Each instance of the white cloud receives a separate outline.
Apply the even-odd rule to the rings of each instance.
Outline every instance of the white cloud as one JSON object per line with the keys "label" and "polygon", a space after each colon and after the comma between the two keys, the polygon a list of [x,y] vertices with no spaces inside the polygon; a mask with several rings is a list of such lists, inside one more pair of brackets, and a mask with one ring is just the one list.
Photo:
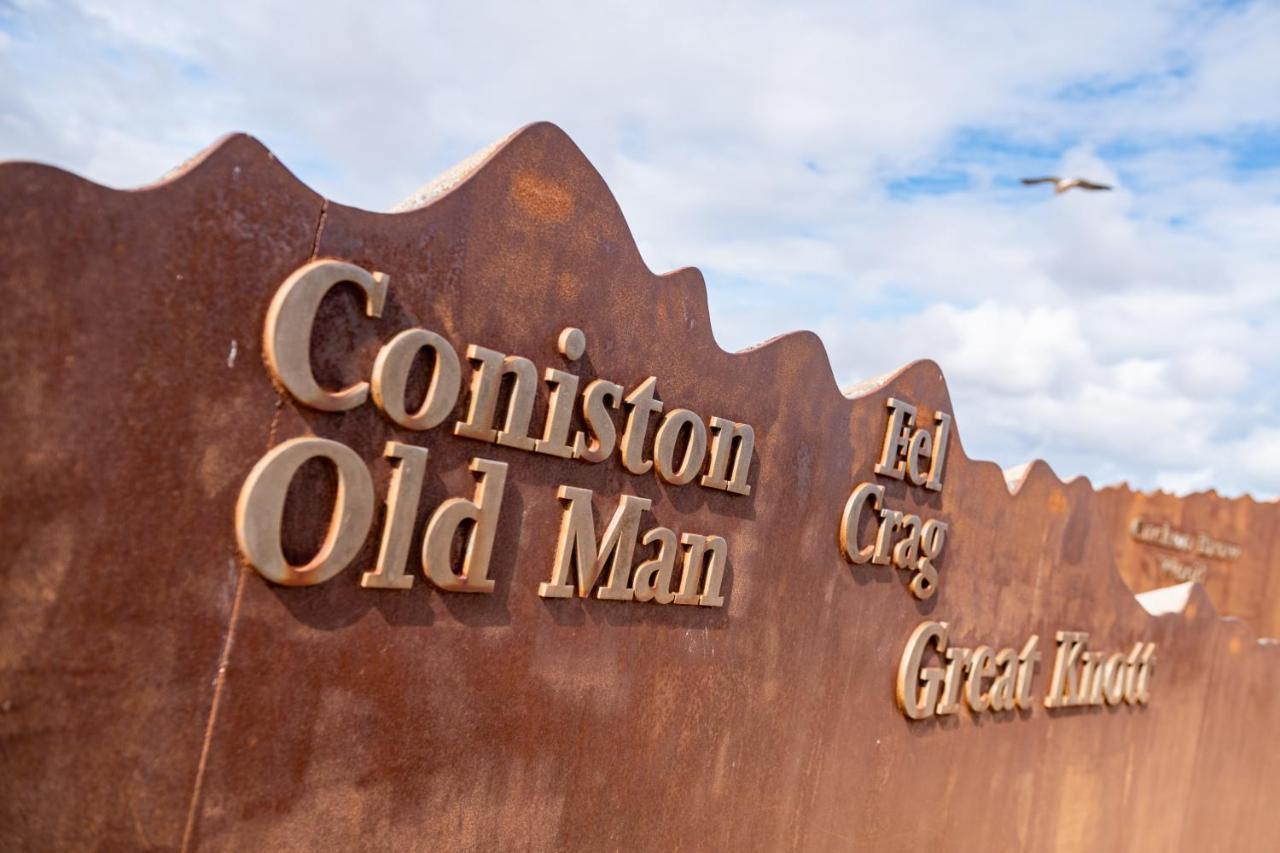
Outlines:
{"label": "white cloud", "polygon": [[[698,264],[708,277],[715,330],[724,345],[740,347],[793,328],[818,329],[844,382],[890,370],[916,357],[936,358],[947,374],[968,450],[1010,466],[1043,455],[1061,474],[1280,494],[1280,390],[1280,166],[1279,8],[1268,4],[1133,2],[965,4],[943,3],[480,3],[352,6],[332,2],[227,4],[22,1],[0,20],[0,115],[0,155],[46,160],[114,185],[145,184],[230,129],[254,132],[319,192],[348,203],[384,210],[455,161],[532,119],[554,119],[576,139],[613,187],[649,263],[658,269]],[[1051,195],[1010,181],[1046,169],[1115,182],[1110,193]],[[928,191],[937,176],[951,176],[954,192]],[[1241,162],[1261,144],[1266,163]]]}

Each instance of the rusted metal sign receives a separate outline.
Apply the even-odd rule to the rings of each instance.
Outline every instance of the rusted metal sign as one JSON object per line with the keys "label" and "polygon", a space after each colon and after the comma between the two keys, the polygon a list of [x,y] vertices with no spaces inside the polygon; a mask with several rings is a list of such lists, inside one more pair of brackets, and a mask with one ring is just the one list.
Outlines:
{"label": "rusted metal sign", "polygon": [[650,272],[603,180],[557,127],[538,124],[515,134],[414,209],[379,215],[321,200],[250,137],[227,138],[163,183],[135,192],[110,191],[44,165],[0,166],[4,513],[0,688],[5,769],[0,837],[8,846],[248,849],[1264,849],[1280,830],[1272,768],[1280,727],[1280,653],[1239,622],[1222,620],[1196,584],[1134,596],[1117,573],[1113,542],[1087,482],[1062,483],[1040,462],[1010,486],[996,466],[967,457],[939,367],[919,361],[848,396],[838,389],[819,339],[802,332],[735,354],[716,346],[698,271]]}

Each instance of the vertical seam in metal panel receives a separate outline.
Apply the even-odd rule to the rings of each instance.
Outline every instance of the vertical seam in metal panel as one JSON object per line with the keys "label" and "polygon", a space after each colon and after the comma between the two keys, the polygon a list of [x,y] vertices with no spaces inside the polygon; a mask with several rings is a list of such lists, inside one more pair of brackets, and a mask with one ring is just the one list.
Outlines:
{"label": "vertical seam in metal panel", "polygon": [[315,260],[318,253],[318,249],[325,223],[329,203],[327,199],[323,199],[319,216],[317,222],[310,257],[311,260]]}
{"label": "vertical seam in metal panel", "polygon": [[210,710],[203,739],[201,751],[196,773],[196,778],[181,847],[184,852],[190,850],[198,815],[198,811],[213,733],[216,724],[222,691],[225,683],[246,577],[246,567],[241,563],[226,637],[219,660]]}

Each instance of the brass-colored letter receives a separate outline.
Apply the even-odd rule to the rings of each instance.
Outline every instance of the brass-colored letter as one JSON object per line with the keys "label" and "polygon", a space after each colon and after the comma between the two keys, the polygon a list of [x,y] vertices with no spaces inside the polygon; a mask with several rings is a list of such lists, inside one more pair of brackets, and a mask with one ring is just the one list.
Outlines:
{"label": "brass-colored letter", "polygon": [[[524,450],[534,450],[534,439],[527,436],[537,389],[537,370],[531,361],[522,357],[510,356],[472,344],[467,349],[467,357],[476,367],[472,379],[467,420],[455,425],[455,434],[461,436]],[[506,375],[512,376],[513,383],[502,431],[495,430],[493,425],[501,382]]]}
{"label": "brass-colored letter", "polygon": [[712,433],[708,471],[700,481],[701,485],[745,496],[751,495],[751,486],[747,484],[754,445],[754,431],[750,425],[715,416],[708,419]]}
{"label": "brass-colored letter", "polygon": [[[508,467],[506,463],[476,457],[472,459],[469,468],[478,478],[474,499],[450,498],[441,503],[429,521],[422,543],[422,562],[424,573],[436,586],[447,591],[475,593],[492,593],[496,583],[488,577],[490,559],[498,524]],[[465,522],[472,522],[462,563],[461,574],[455,573],[452,563],[452,544],[459,527]]]}
{"label": "brass-colored letter", "polygon": [[561,485],[557,497],[567,505],[562,520],[554,565],[550,581],[540,583],[538,594],[544,598],[572,598],[575,588],[571,574],[575,574],[578,596],[587,597],[599,578],[606,564],[611,564],[607,584],[596,593],[598,598],[609,600],[630,600],[634,594],[628,584],[641,516],[653,505],[649,499],[628,495],[622,495],[619,506],[607,526],[602,541],[597,543],[591,490]]}
{"label": "brass-colored letter", "polygon": [[892,558],[892,543],[894,535],[902,523],[903,512],[885,507],[879,513],[881,520],[877,535],[875,548],[871,558],[872,563],[878,565],[889,565]]}
{"label": "brass-colored letter", "polygon": [[608,410],[619,408],[623,389],[620,385],[601,379],[595,379],[587,385],[582,398],[582,414],[591,433],[580,431],[576,434],[573,449],[575,457],[591,463],[603,462],[613,452],[616,442],[616,427]]}
{"label": "brass-colored letter", "polygon": [[1139,704],[1137,682],[1139,660],[1145,648],[1145,644],[1137,641],[1126,660],[1125,671],[1124,701],[1129,704]]}
{"label": "brass-colored letter", "polygon": [[454,425],[455,435],[492,443],[496,440],[497,431],[493,427],[504,355],[496,351],[472,344],[467,347],[467,356],[473,367],[470,388],[467,418]]}
{"label": "brass-colored letter", "polygon": [[656,377],[649,376],[624,399],[630,408],[620,450],[621,459],[625,468],[633,474],[643,474],[648,472],[652,466],[652,461],[643,459],[643,446],[651,415],[663,412],[663,403],[656,399]]}
{"label": "brass-colored letter", "polygon": [[[723,605],[724,600],[719,593],[727,556],[727,542],[721,537],[685,533],[680,540],[686,547],[680,586],[674,600],[674,604],[718,607]],[[702,582],[704,567],[706,568],[706,583]]]}
{"label": "brass-colored letter", "polygon": [[845,505],[839,530],[839,543],[841,551],[846,560],[855,565],[865,564],[871,559],[875,547],[869,544],[859,549],[857,545],[858,530],[860,517],[869,503],[872,509],[878,513],[882,506],[884,487],[870,482],[858,485],[851,494]]}
{"label": "brass-colored letter", "polygon": [[534,441],[534,451],[564,459],[573,457],[573,450],[568,441],[573,405],[577,392],[580,377],[564,371],[549,368],[544,371],[544,380],[552,387],[542,438]]}
{"label": "brass-colored letter", "polygon": [[1147,643],[1138,661],[1136,677],[1136,701],[1140,704],[1148,704],[1150,696],[1150,683],[1156,661],[1155,654],[1156,647],[1154,643]]}
{"label": "brass-colored letter", "polygon": [[382,273],[371,273],[355,265],[334,260],[322,260],[308,263],[290,275],[276,293],[267,311],[264,334],[264,347],[267,364],[275,380],[300,402],[319,410],[333,412],[350,410],[362,404],[368,398],[369,386],[367,382],[359,382],[337,392],[325,390],[316,382],[310,360],[311,335],[317,311],[326,294],[341,282],[352,282],[364,292],[366,315],[377,318],[381,316],[390,278]]}
{"label": "brass-colored letter", "polygon": [[932,459],[929,477],[925,485],[927,489],[940,492],[942,488],[942,479],[946,458],[948,441],[952,418],[949,414],[941,412],[935,412],[935,418],[937,425],[936,436],[933,441]]}
{"label": "brass-colored letter", "polygon": [[[461,381],[460,361],[451,345],[441,335],[419,328],[412,328],[399,333],[379,351],[373,366],[372,393],[375,404],[394,422],[408,429],[422,431],[438,426],[450,415],[457,400]],[[435,353],[432,377],[423,401],[417,412],[411,414],[406,411],[405,396],[410,370],[419,352],[428,347]]]}
{"label": "brass-colored letter", "polygon": [[1041,653],[1037,650],[1038,640],[1038,635],[1032,635],[1024,646],[1018,656],[1017,689],[1015,699],[1015,703],[1018,708],[1025,710],[1031,710],[1035,704],[1031,694],[1032,681],[1035,669],[1041,657]]}
{"label": "brass-colored letter", "polygon": [[[324,582],[344,569],[362,548],[373,517],[374,503],[372,479],[363,461],[352,449],[338,442],[319,438],[295,438],[278,445],[261,458],[248,475],[240,492],[235,513],[237,539],[242,552],[250,564],[269,580],[285,586],[308,586]],[[288,564],[281,545],[281,531],[284,508],[290,483],[300,467],[313,458],[327,459],[337,470],[337,495],[325,540],[318,553],[304,566]]]}
{"label": "brass-colored letter", "polygon": [[516,356],[507,356],[503,359],[502,374],[513,376],[513,384],[502,429],[496,434],[496,444],[528,451],[535,449],[536,441],[528,435],[535,400],[537,395],[537,369],[529,359]]}
{"label": "brass-colored letter", "polygon": [[365,588],[392,589],[408,589],[413,586],[414,578],[404,573],[410,548],[412,532],[417,513],[428,457],[428,449],[388,441],[383,454],[388,458],[399,460],[400,464],[394,468],[386,502],[386,519],[375,570],[362,575],[361,586]]}
{"label": "brass-colored letter", "polygon": [[1087,651],[1082,654],[1084,662],[1080,678],[1078,704],[1103,705],[1102,684],[1102,669],[1106,656],[1105,652],[1097,651]]}
{"label": "brass-colored letter", "polygon": [[904,534],[894,547],[892,554],[892,564],[900,569],[914,569],[918,560],[922,522],[919,516],[912,514],[904,514],[901,519],[900,528]]}
{"label": "brass-colored letter", "polygon": [[905,647],[898,671],[896,695],[899,707],[908,718],[915,720],[923,719],[933,715],[937,704],[944,671],[938,667],[922,667],[923,656],[930,643],[934,644],[937,652],[941,654],[946,651],[948,627],[946,623],[928,621],[920,624],[912,633]]}
{"label": "brass-colored letter", "polygon": [[960,695],[962,684],[962,675],[970,660],[972,653],[970,649],[959,647],[952,647],[946,650],[946,664],[942,695],[935,712],[940,716],[958,713],[960,707]]}
{"label": "brass-colored letter", "polygon": [[653,601],[659,604],[669,604],[675,599],[675,594],[671,589],[671,585],[676,556],[679,549],[676,534],[668,528],[656,527],[646,532],[641,543],[646,546],[658,542],[659,550],[656,556],[639,564],[636,570],[633,583],[634,599],[641,602]]}
{"label": "brass-colored letter", "polygon": [[932,435],[925,430],[919,429],[912,435],[907,447],[906,466],[906,475],[909,482],[914,485],[918,486],[925,483],[927,475],[918,469],[921,457],[930,457],[932,448]]}
{"label": "brass-colored letter", "polygon": [[1050,690],[1044,701],[1045,706],[1051,708],[1075,706],[1080,701],[1080,679],[1076,665],[1085,649],[1088,633],[1059,631],[1055,634],[1058,642]]}
{"label": "brass-colored letter", "polygon": [[[668,413],[661,423],[656,433],[654,445],[654,461],[658,474],[664,481],[676,485],[688,484],[697,476],[705,456],[707,440],[706,430],[699,416],[690,410],[677,408]],[[674,463],[674,454],[681,431],[687,428],[688,438],[683,458],[678,467]]]}
{"label": "brass-colored letter", "polygon": [[1109,656],[1102,670],[1103,691],[1105,700],[1108,705],[1116,705],[1123,701],[1126,669],[1126,658],[1123,652],[1118,652]]}
{"label": "brass-colored letter", "polygon": [[929,598],[936,592],[938,581],[938,572],[932,561],[937,559],[945,543],[948,524],[933,518],[924,523],[921,533],[920,546],[921,555],[916,564],[916,573],[909,584],[909,589],[918,599],[925,600]]}
{"label": "brass-colored letter", "polygon": [[912,427],[915,423],[916,407],[895,398],[888,398],[887,405],[891,412],[886,431],[880,460],[873,469],[876,474],[899,480],[904,478],[904,467],[900,457],[907,444]]}
{"label": "brass-colored letter", "polygon": [[1002,712],[1012,710],[1015,704],[1015,688],[1018,669],[1018,658],[1017,651],[1012,647],[1002,649],[995,655],[994,664],[999,670],[998,674],[993,682],[989,693],[991,710],[995,712]]}
{"label": "brass-colored letter", "polygon": [[965,685],[965,699],[971,710],[976,713],[982,712],[993,706],[992,696],[983,689],[985,679],[994,678],[997,674],[992,647],[980,645],[974,649],[968,664],[968,675]]}

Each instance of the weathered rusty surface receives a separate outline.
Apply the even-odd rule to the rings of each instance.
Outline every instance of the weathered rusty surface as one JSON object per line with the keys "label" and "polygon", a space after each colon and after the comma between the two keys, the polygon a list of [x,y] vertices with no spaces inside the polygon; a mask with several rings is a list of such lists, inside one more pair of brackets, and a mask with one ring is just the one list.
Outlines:
{"label": "weathered rusty surface", "polygon": [[[820,341],[802,332],[732,355],[715,344],[698,271],[655,275],[645,267],[610,192],[583,156],[555,126],[535,125],[513,136],[458,185],[419,210],[377,215],[321,201],[248,137],[230,137],[169,182],[135,193],[116,193],[42,166],[0,168],[0,345],[4,351],[0,614],[1,841],[5,846],[312,850],[321,848],[478,849],[1269,849],[1280,827],[1271,767],[1280,730],[1280,652],[1220,617],[1196,585],[1136,600],[1116,571],[1112,541],[1087,481],[1062,482],[1037,463],[1011,493],[996,465],[967,458],[956,434],[941,495],[889,484],[890,500],[951,523],[938,594],[920,603],[891,567],[847,565],[837,549],[837,522],[852,484],[872,480],[889,395],[916,401],[925,417],[952,407],[938,366],[916,362],[850,400],[838,391]],[[392,425],[370,405],[341,415],[304,410],[274,389],[262,362],[262,318],[281,280],[311,257],[337,257],[392,276],[387,311],[371,321],[348,293],[326,303],[313,354],[328,385],[366,377],[379,343],[413,325],[550,364],[559,330],[577,325],[590,343],[579,373],[633,385],[655,374],[663,401],[754,424],[758,445],[750,498],[628,475],[613,459],[593,467]],[[391,474],[381,454],[387,439],[428,446],[431,458],[418,524],[446,496],[470,493],[469,459],[478,454],[511,465],[488,595],[444,595],[422,579],[409,591],[361,590],[358,573],[373,566],[376,532],[349,570],[315,588],[274,587],[238,561],[232,508],[244,478],[268,447],[303,434],[342,440],[367,459],[381,497]],[[893,677],[905,638],[922,618],[947,620],[962,641],[1016,645],[1035,632],[1046,646],[1035,695],[1043,696],[1055,630],[1085,630],[1098,649],[1154,640],[1161,651],[1149,706],[906,720],[893,702]],[[562,483],[596,490],[598,519],[626,492],[653,499],[653,522],[725,536],[730,556],[723,609],[538,599],[555,551]],[[316,547],[334,488],[317,475],[291,496],[287,521],[292,550]]]}
{"label": "weathered rusty surface", "polygon": [[[1151,493],[1135,491],[1123,485],[1098,489],[1098,506],[1114,546],[1118,570],[1134,592],[1140,592],[1180,583],[1189,568],[1203,573],[1202,585],[1220,615],[1240,618],[1261,636],[1280,638],[1280,502],[1258,501],[1248,496],[1227,499],[1213,491],[1178,496],[1161,491]],[[1195,540],[1190,551],[1136,539],[1132,529],[1135,520],[1190,535]],[[1239,548],[1239,555],[1204,554],[1196,546],[1201,535]]]}

